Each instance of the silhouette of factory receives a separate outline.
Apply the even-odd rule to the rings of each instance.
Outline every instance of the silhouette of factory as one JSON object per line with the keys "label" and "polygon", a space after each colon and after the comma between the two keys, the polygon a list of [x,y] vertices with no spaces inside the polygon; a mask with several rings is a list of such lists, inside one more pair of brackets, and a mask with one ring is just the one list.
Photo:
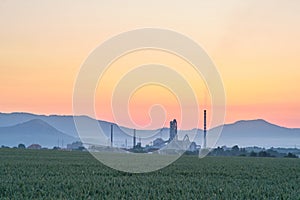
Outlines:
{"label": "silhouette of factory", "polygon": [[[175,118],[174,120],[170,121],[169,135],[169,139],[165,140],[164,140],[160,137],[161,138],[156,138],[152,143],[152,145],[147,145],[144,147],[142,147],[141,138],[137,144],[136,139],[136,131],[134,128],[133,139],[133,147],[129,149],[125,149],[132,152],[139,152],[143,153],[150,152],[158,151],[161,153],[173,151],[174,152],[179,152],[186,151],[195,152],[200,149],[201,147],[196,144],[195,142],[191,142],[188,135],[185,135],[182,140],[179,140],[178,137],[177,122]],[[206,132],[207,134],[206,127],[206,109],[204,112],[204,129],[203,142],[203,146],[202,148],[206,148]]]}
{"label": "silhouette of factory", "polygon": [[[168,139],[163,140],[162,135],[163,131],[167,129],[163,128],[160,130],[161,136],[155,139],[145,146],[142,146],[142,141],[139,137],[137,143],[137,130],[135,129],[133,130],[132,141],[132,145],[127,146],[127,142],[130,137],[129,135],[126,136],[125,141],[125,145],[123,144],[121,148],[114,146],[114,128],[117,125],[110,124],[110,133],[109,144],[106,146],[85,143],[90,146],[88,148],[94,151],[112,151],[116,152],[127,151],[137,153],[147,153],[156,152],[160,154],[168,154],[189,152],[196,152],[202,149],[207,149],[207,141],[206,134],[207,136],[206,123],[206,118],[207,114],[205,109],[204,111],[204,122],[203,137],[202,146],[196,144],[196,142],[190,140],[189,136],[187,134],[181,139],[179,139],[178,132],[177,123],[176,119],[170,121],[169,134]],[[200,137],[195,136],[196,139]],[[200,134],[198,131],[196,134]]]}

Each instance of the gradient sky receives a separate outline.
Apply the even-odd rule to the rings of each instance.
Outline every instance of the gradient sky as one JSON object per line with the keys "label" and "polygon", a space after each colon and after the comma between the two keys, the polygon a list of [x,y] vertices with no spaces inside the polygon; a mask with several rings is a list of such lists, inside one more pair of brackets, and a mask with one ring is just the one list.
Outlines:
{"label": "gradient sky", "polygon": [[[74,83],[82,63],[87,57],[91,51],[104,41],[114,35],[137,28],[150,27],[165,28],[177,31],[188,36],[200,44],[214,61],[223,79],[227,100],[227,109],[226,124],[243,119],[254,119],[261,118],[280,125],[290,127],[300,127],[300,88],[299,84],[300,76],[300,0],[242,0],[212,0],[202,1],[197,0],[185,2],[176,0],[154,1],[127,0],[121,1],[112,0],[108,1],[46,0],[42,1],[0,0],[0,112],[29,112],[43,114],[72,114],[72,95]],[[151,104],[159,103],[167,106],[167,121],[173,117],[179,117],[176,101],[171,95],[163,96],[159,99],[149,99],[150,94],[160,93],[161,88],[150,87],[142,93],[137,92],[132,98],[130,106],[142,107],[132,116],[142,125],[148,124],[149,120],[144,114]],[[96,112],[98,117],[105,120],[113,121],[110,111],[101,112],[99,107]],[[198,99],[202,102],[200,108],[210,103],[199,93]],[[102,105],[101,101],[109,101],[101,98],[95,108]]]}

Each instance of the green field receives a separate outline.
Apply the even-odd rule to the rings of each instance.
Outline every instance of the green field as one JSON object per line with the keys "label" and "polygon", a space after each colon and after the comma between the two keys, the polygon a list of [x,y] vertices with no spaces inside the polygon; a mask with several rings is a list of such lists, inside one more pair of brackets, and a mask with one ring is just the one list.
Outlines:
{"label": "green field", "polygon": [[34,150],[0,149],[0,199],[123,199],[300,199],[300,159],[258,158],[230,157],[210,157],[203,159],[190,156],[185,156],[166,168],[155,172],[144,174],[132,174],[116,171],[101,164],[88,153],[84,152],[69,152],[46,150]]}

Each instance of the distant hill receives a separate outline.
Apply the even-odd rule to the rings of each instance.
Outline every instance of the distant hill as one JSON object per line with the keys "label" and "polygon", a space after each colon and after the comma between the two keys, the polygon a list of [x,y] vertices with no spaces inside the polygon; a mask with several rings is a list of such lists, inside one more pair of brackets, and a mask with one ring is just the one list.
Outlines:
{"label": "distant hill", "polygon": [[15,125],[6,127],[0,127],[0,144],[10,146],[16,146],[21,143],[25,144],[27,146],[34,143],[42,145],[44,147],[50,147],[57,146],[59,140],[61,145],[62,140],[65,144],[70,143],[76,141],[77,139],[61,132],[47,123],[42,120],[38,119],[34,119],[29,121]]}
{"label": "distant hill", "polygon": [[[224,125],[222,133],[216,145],[221,146],[225,145],[228,146],[238,145],[243,147],[250,146],[273,147],[293,147],[296,145],[300,146],[300,129],[294,129],[282,127],[272,124],[264,120],[258,119],[260,120],[246,120]],[[0,127],[9,126],[15,126],[15,125],[37,119],[44,121],[49,126],[55,129],[56,131],[72,138],[79,138],[72,116],[66,116],[52,115],[48,116],[44,115],[36,115],[28,113],[0,113]],[[116,124],[104,121],[97,121],[107,136],[107,140],[109,140],[110,134],[110,125],[112,124],[114,128],[114,144],[118,146],[125,146],[126,139],[128,147],[132,146],[132,136],[133,130],[129,128],[120,127]],[[151,137],[142,140],[143,145],[150,144],[155,138],[160,137],[167,140],[169,136],[169,128],[164,128],[156,130],[137,130],[137,142],[139,141],[139,137],[146,135],[151,135]],[[199,129],[189,130],[179,131],[179,138],[182,139],[187,134],[190,138],[195,140],[197,144],[202,144],[203,130]],[[34,123],[27,127],[28,133],[33,131],[29,128],[32,125],[36,131],[43,127],[37,127],[36,123]],[[222,127],[217,127],[208,131],[208,135],[213,135]],[[87,122],[95,120],[85,116],[78,116],[78,118],[86,120]],[[1,146],[5,140],[1,134],[0,141]],[[13,141],[13,139],[8,135],[6,135],[8,141]],[[89,127],[87,126],[85,131],[89,131]],[[0,133],[2,133],[2,128],[0,128]],[[55,144],[57,144],[57,138]]]}
{"label": "distant hill", "polygon": [[[44,121],[58,130],[70,136],[77,138],[79,138],[74,121],[73,116],[63,115],[48,115],[50,116],[42,115],[37,115],[29,113],[0,113],[0,127],[8,126],[12,126],[17,124],[26,122],[35,119],[39,119]],[[100,124],[102,129],[106,132],[109,137],[110,133],[110,125],[112,124],[114,125],[116,134],[120,132],[122,132],[118,126],[116,124],[104,121],[98,120],[99,124]],[[88,122],[89,121],[95,121],[95,120],[89,117],[85,116],[77,116],[77,118],[79,118]],[[123,128],[129,131],[131,129]]]}
{"label": "distant hill", "polygon": [[[74,121],[73,116],[66,116],[52,115],[48,116],[44,115],[37,115],[29,113],[0,113],[0,127],[7,126],[11,126],[29,121],[29,120],[38,119],[42,120],[55,128],[59,131],[64,133],[74,138],[79,138]],[[99,125],[105,133],[107,137],[107,145],[109,142],[111,124],[114,128],[114,143],[118,146],[124,146],[127,139],[128,147],[132,146],[132,141],[133,129],[128,128],[124,127],[120,127],[116,124],[104,121],[98,120]],[[147,130],[143,131],[139,130],[137,133],[137,138],[139,138],[139,136],[147,134],[147,135],[161,131],[159,130]],[[95,120],[89,117],[85,116],[76,116],[80,119],[86,121],[87,125],[90,122],[94,122]],[[161,134],[152,137],[147,140],[142,140],[143,143],[151,141],[149,140],[154,140],[156,136],[160,136]],[[167,129],[162,132],[164,132],[163,136],[167,139],[169,130]],[[86,132],[90,131],[88,125],[86,128]],[[2,145],[1,140],[0,145]],[[137,143],[139,140],[137,139]]]}
{"label": "distant hill", "polygon": [[[245,120],[236,122],[236,123],[224,125],[221,137],[219,138],[218,145],[223,145],[232,146],[234,145],[245,146],[276,147],[293,147],[296,145],[300,145],[300,128],[295,129],[287,128],[278,126],[261,119],[257,120]],[[218,127],[211,130],[210,131],[212,134],[221,127]]]}
{"label": "distant hill", "polygon": [[58,130],[73,137],[78,137],[78,136],[75,125],[74,124],[73,116],[64,116],[52,115],[48,116],[44,115],[37,115],[29,113],[0,113],[0,127],[8,126],[12,126],[21,123],[29,121],[35,119],[39,119],[44,121]]}

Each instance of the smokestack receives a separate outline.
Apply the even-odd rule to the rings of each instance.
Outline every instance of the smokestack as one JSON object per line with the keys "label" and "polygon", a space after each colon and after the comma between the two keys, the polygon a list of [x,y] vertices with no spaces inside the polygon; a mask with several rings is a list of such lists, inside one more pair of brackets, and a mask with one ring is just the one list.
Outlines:
{"label": "smokestack", "polygon": [[113,147],[113,125],[111,123],[111,147]]}
{"label": "smokestack", "polygon": [[206,128],[207,124],[207,119],[205,118],[207,118],[206,114],[206,110],[204,110],[204,133],[203,144],[203,148],[206,149],[207,145],[207,140],[206,136],[207,132],[207,126]]}
{"label": "smokestack", "polygon": [[136,129],[134,129],[133,143],[133,149],[136,145]]}

